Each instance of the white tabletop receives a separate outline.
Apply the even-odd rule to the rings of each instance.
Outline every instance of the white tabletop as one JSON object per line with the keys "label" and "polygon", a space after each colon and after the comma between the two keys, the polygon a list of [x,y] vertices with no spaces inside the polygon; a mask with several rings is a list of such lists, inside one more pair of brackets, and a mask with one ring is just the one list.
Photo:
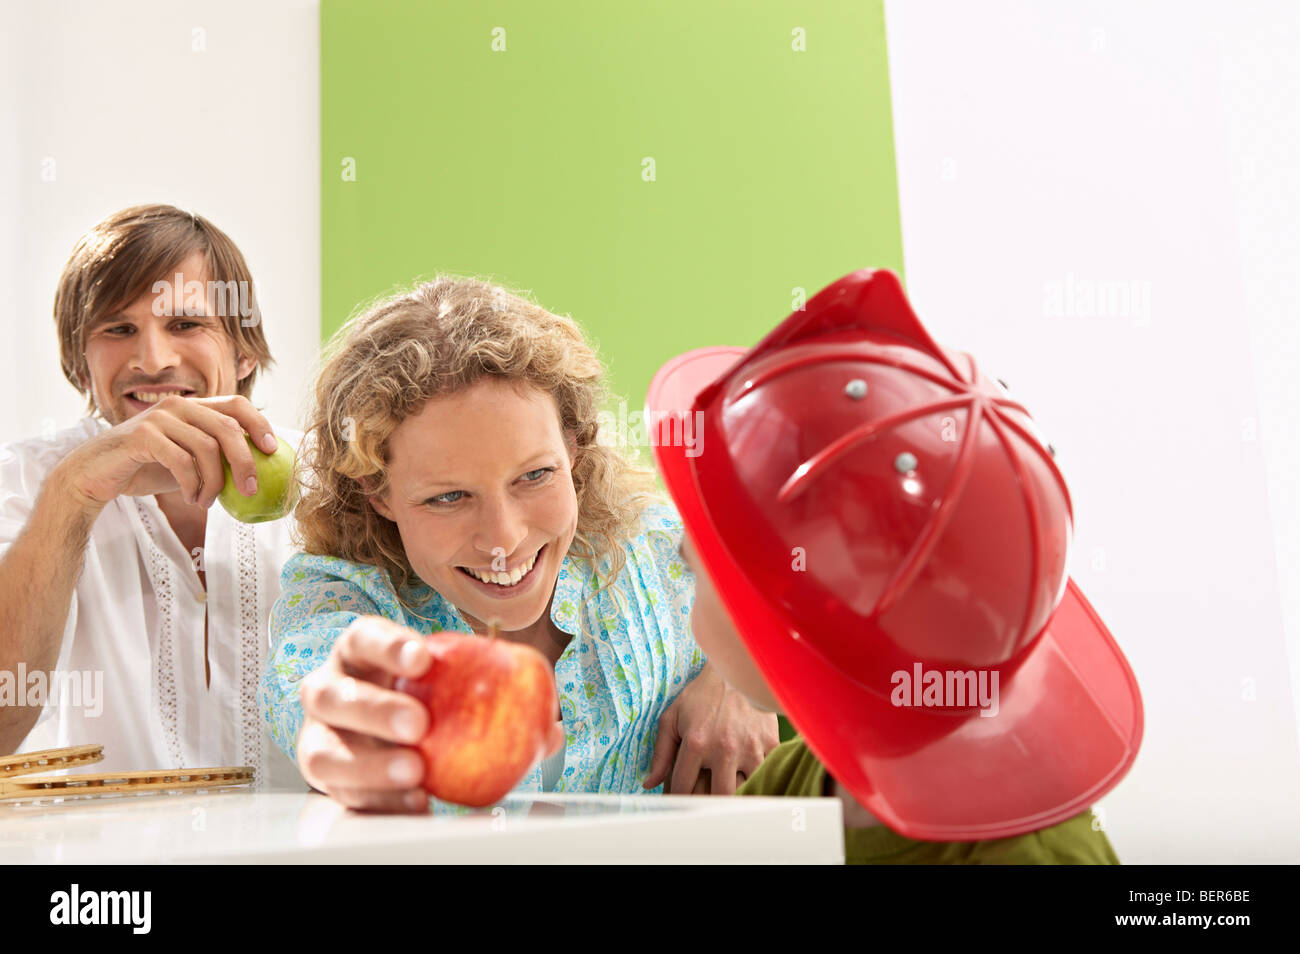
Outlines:
{"label": "white tabletop", "polygon": [[843,863],[842,810],[838,799],[629,795],[511,795],[497,806],[456,815],[392,816],[354,813],[318,793],[171,793],[0,804],[0,864],[264,863],[788,863]]}

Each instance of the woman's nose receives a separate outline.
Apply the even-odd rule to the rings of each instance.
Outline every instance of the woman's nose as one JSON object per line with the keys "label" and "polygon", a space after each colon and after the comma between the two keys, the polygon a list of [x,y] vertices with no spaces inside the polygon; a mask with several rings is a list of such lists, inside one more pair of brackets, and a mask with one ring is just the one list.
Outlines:
{"label": "woman's nose", "polygon": [[483,512],[475,543],[477,549],[495,559],[508,560],[515,555],[518,548],[527,538],[528,528],[522,509],[516,502],[506,498],[488,502]]}

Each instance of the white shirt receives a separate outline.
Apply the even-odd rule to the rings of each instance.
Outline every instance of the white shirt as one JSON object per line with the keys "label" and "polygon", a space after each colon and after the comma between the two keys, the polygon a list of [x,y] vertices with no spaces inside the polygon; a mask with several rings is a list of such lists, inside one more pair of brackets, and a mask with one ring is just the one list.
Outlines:
{"label": "white shirt", "polygon": [[[295,765],[271,741],[257,703],[257,689],[269,647],[268,614],[280,591],[279,572],[294,550],[290,540],[292,518],[256,524],[238,523],[219,504],[209,508],[202,554],[188,554],[153,497],[120,496],[104,507],[92,528],[82,570],[73,595],[47,704],[18,751],[97,743],[103,744],[104,761],[86,767],[90,772],[234,766],[253,766],[259,790],[307,790]],[[73,427],[49,435],[0,446],[0,557],[25,528],[42,484],[56,464],[82,442],[110,427],[98,418],[86,417]],[[302,433],[276,426],[275,432],[297,448]],[[206,614],[211,685],[205,678],[204,642]],[[196,571],[200,555],[207,582],[206,594]]]}

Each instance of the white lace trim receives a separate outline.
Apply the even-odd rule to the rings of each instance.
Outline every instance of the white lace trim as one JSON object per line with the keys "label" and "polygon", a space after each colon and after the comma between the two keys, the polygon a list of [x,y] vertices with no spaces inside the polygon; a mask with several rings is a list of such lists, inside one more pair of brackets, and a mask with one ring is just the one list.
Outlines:
{"label": "white lace trim", "polygon": [[186,769],[178,729],[175,645],[172,612],[173,603],[171,565],[158,544],[157,531],[153,518],[136,497],[132,499],[150,539],[149,570],[160,620],[158,649],[153,662],[154,693],[153,698],[163,732],[164,741],[176,767]]}
{"label": "white lace trim", "polygon": [[262,603],[256,536],[252,525],[240,523],[235,530],[240,604],[238,685],[241,728],[241,762],[256,768],[256,787],[260,790],[268,786],[264,734],[257,706],[257,694],[264,657],[261,637]]}
{"label": "white lace trim", "polygon": [[[256,771],[256,787],[263,790],[268,784],[264,735],[257,705],[257,693],[264,656],[261,635],[262,604],[257,543],[254,526],[240,523],[235,529],[235,561],[238,574],[239,622],[237,652],[237,684],[239,721],[237,764],[252,766]],[[153,662],[154,702],[168,752],[176,767],[187,768],[180,737],[178,714],[176,641],[174,637],[172,564],[159,546],[157,522],[137,498],[132,498],[150,539],[149,570],[160,619],[158,650]]]}

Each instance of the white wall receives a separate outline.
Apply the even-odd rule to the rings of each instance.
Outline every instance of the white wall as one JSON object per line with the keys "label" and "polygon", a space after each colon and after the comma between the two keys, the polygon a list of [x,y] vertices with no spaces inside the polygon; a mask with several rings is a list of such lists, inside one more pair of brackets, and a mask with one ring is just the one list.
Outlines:
{"label": "white wall", "polygon": [[[1057,450],[1075,502],[1076,534],[1071,571],[1131,659],[1145,697],[1146,738],[1131,774],[1100,804],[1115,848],[1125,862],[1300,862],[1300,775],[1296,699],[1300,678],[1300,542],[1300,394],[1296,316],[1300,302],[1300,85],[1294,65],[1300,42],[1294,6],[1283,3],[1070,2],[887,0],[886,12],[906,266],[910,298],[939,341],[971,352],[1030,408]],[[1125,316],[1055,314],[1049,295],[1069,281],[1135,281],[1150,291],[1149,310],[1135,300]]]}
{"label": "white wall", "polygon": [[[145,202],[167,202],[202,213],[230,235],[245,253],[261,296],[265,333],[278,366],[258,384],[253,398],[278,423],[299,427],[305,383],[319,347],[319,10],[315,0],[224,0],[220,3],[167,0],[5,0],[0,7],[0,210],[0,281],[7,290],[0,342],[0,442],[37,435],[46,427],[65,427],[82,415],[83,400],[60,374],[52,305],[56,281],[77,238],[98,220],[122,207]],[[42,178],[52,158],[55,180]]]}

